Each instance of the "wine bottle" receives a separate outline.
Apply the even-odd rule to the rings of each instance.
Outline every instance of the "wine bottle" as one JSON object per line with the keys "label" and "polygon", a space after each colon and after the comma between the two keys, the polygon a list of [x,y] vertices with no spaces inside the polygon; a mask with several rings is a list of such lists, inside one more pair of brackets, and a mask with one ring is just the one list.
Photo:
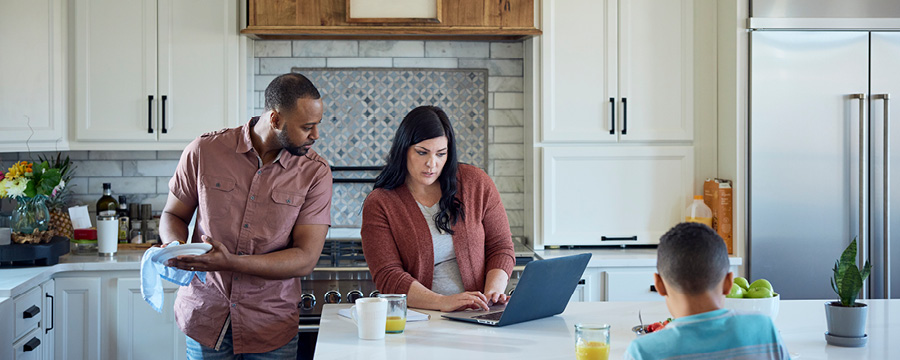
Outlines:
{"label": "wine bottle", "polygon": [[109,183],[103,183],[103,196],[98,200],[96,208],[98,217],[103,216],[115,217],[118,209],[118,204],[116,200],[112,197],[111,184]]}

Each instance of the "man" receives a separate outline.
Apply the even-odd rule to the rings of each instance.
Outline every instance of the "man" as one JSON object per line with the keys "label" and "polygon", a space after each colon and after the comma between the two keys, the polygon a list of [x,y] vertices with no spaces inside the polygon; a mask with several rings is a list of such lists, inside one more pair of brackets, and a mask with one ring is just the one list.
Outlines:
{"label": "man", "polygon": [[330,222],[332,176],[326,161],[310,149],[319,137],[318,128],[324,112],[318,89],[301,74],[285,74],[274,79],[265,90],[265,112],[241,127],[222,130],[197,137],[184,151],[175,174],[169,183],[170,193],[161,218],[160,233],[164,245],[174,241],[187,242],[187,226],[196,208],[197,216],[192,242],[206,242],[213,246],[209,253],[197,256],[183,256],[170,260],[168,265],[187,270],[207,272],[206,284],[194,278],[190,285],[179,290],[175,304],[176,321],[186,336],[188,359],[227,358],[240,354],[249,359],[258,354],[267,359],[295,359],[297,351],[298,304],[301,293],[299,277],[309,274],[318,260]]}

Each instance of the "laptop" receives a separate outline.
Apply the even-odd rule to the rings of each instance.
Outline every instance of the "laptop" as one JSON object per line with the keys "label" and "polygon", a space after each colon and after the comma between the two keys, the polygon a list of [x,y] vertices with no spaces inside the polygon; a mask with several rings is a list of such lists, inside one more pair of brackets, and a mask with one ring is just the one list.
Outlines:
{"label": "laptop", "polygon": [[493,306],[488,310],[475,311],[467,310],[448,313],[441,316],[453,320],[464,321],[493,326],[504,326],[556,315],[564,311],[576,287],[582,276],[592,254],[581,254],[552,259],[531,261],[527,264],[515,288],[515,292],[506,304]]}

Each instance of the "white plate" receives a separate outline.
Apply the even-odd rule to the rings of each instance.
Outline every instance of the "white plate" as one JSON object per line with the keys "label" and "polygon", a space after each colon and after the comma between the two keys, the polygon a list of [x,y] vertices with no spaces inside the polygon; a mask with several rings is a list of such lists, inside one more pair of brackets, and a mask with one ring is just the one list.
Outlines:
{"label": "white plate", "polygon": [[212,249],[212,245],[205,243],[191,243],[188,244],[172,246],[168,246],[155,254],[151,260],[155,262],[165,264],[165,262],[171,258],[184,255],[201,255],[208,252]]}

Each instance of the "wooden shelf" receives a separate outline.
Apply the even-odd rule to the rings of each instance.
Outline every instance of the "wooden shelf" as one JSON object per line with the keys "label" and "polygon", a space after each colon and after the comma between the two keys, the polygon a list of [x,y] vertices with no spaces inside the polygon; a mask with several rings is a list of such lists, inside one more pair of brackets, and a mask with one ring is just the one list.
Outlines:
{"label": "wooden shelf", "polygon": [[247,35],[253,38],[266,40],[307,39],[332,40],[346,39],[359,40],[459,40],[482,41],[518,41],[542,34],[539,29],[531,28],[460,27],[392,26],[254,26],[241,30],[241,34]]}

